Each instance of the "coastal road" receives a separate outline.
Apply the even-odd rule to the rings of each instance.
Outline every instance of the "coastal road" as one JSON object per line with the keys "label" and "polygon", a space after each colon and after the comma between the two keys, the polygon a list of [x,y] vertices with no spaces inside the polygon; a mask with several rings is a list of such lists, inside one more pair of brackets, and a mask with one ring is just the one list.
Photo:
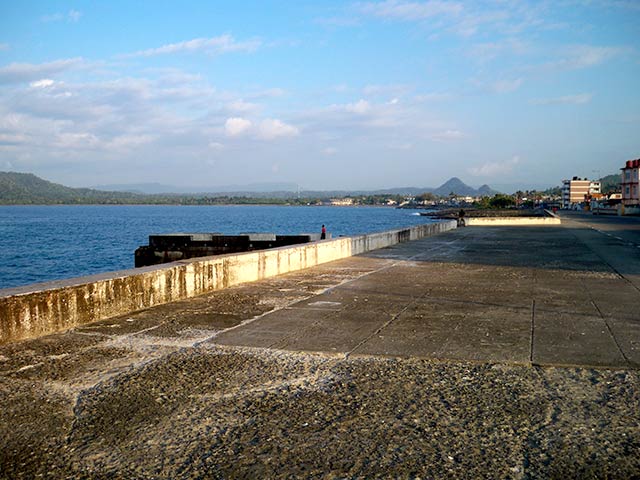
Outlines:
{"label": "coastal road", "polygon": [[640,290],[640,250],[636,246],[638,221],[563,213],[563,225],[550,227],[469,227],[293,273],[79,327],[68,332],[0,347],[0,478],[635,478],[640,471]]}

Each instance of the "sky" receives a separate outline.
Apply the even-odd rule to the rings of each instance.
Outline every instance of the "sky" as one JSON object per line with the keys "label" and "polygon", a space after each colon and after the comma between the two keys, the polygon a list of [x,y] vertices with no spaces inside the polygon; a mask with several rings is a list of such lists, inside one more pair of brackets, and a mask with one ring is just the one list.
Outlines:
{"label": "sky", "polygon": [[468,1],[233,1],[39,1],[0,2],[0,171],[28,172],[68,186],[140,183],[206,187],[271,182],[296,184],[302,189],[366,189],[437,186],[455,175],[470,185],[488,184],[498,188],[543,188],[573,176],[593,178],[618,172],[626,160],[640,157],[640,0]]}

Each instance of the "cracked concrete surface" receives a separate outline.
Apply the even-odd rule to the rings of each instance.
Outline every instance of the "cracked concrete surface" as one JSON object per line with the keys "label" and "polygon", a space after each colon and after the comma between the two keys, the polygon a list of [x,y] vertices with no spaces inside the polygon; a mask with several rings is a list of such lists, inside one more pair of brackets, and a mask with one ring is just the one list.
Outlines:
{"label": "cracked concrete surface", "polygon": [[468,228],[306,270],[99,322],[56,335],[0,347],[0,478],[633,478],[640,475],[639,363],[640,319],[638,312],[640,268],[640,223],[633,219],[600,219],[573,214],[558,228]]}

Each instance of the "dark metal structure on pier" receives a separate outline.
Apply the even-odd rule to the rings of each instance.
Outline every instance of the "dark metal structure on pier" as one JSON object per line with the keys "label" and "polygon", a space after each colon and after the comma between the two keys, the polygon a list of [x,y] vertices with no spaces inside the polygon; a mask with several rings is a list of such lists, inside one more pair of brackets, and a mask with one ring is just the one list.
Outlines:
{"label": "dark metal structure on pier", "polygon": [[271,233],[244,233],[236,235],[226,235],[219,233],[172,233],[174,234],[149,235],[149,245],[139,247],[135,252],[135,267],[140,267],[165,263],[184,259],[207,256],[250,251],[307,243],[320,240],[320,234],[279,235]]}

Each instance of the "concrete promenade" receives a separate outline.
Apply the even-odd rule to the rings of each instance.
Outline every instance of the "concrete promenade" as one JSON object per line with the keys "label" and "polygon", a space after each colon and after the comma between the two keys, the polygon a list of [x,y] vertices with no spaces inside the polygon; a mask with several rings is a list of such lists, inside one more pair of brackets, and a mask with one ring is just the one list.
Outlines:
{"label": "concrete promenade", "polygon": [[261,281],[79,327],[68,332],[0,347],[0,477],[7,478],[265,478],[632,478],[640,476],[640,223],[636,218],[599,217],[564,213],[562,226],[530,227],[469,227]]}

